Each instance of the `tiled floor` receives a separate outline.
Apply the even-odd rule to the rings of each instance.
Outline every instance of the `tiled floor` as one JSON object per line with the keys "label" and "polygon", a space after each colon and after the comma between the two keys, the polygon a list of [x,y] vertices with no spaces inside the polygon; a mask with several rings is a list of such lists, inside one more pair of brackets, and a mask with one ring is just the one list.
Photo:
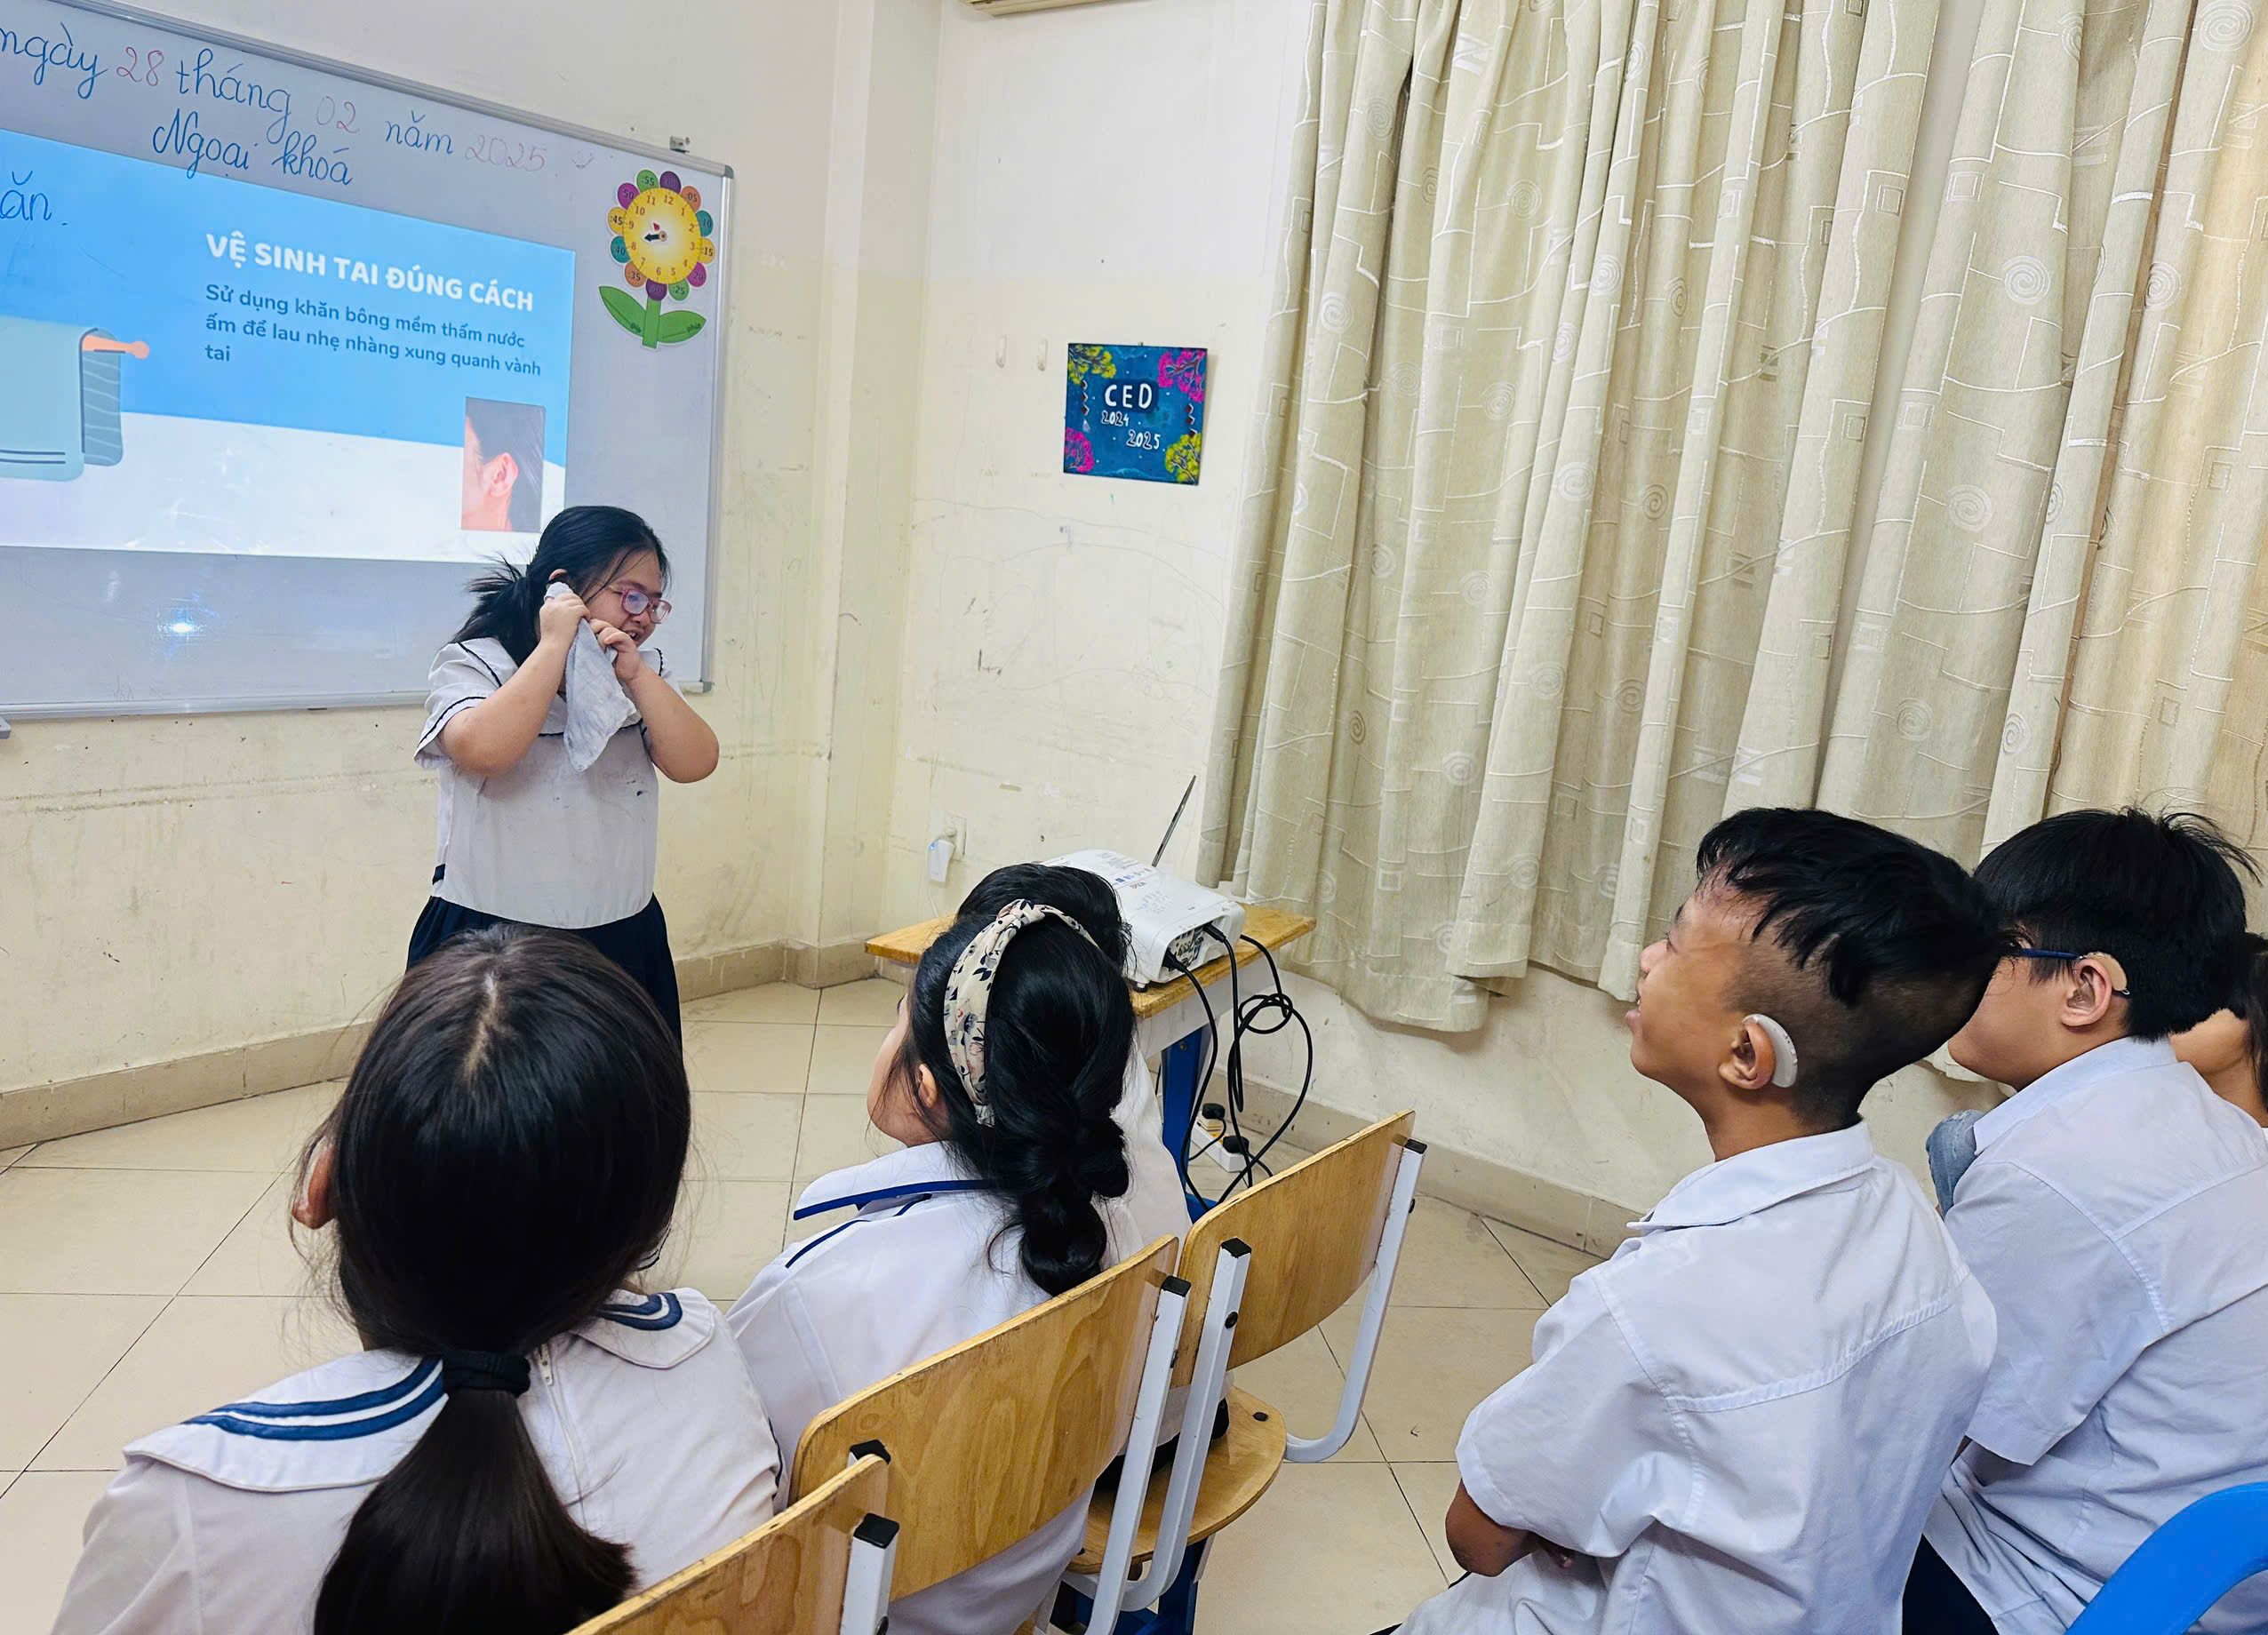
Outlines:
{"label": "tiled floor", "polygon": [[[76,1552],[81,1522],[129,1439],[285,1376],[352,1344],[341,1321],[320,1299],[288,1225],[289,1173],[336,1086],[316,1086],[0,1153],[0,1635],[45,1631]],[[1527,1363],[1534,1319],[1591,1257],[1430,1200],[1417,1211],[1361,1428],[1330,1463],[1286,1468],[1259,1507],[1221,1536],[1207,1572],[1199,1624],[1210,1635],[1302,1631],[1370,1635],[1446,1583],[1440,1520],[1455,1486],[1453,1441],[1472,1403]],[[728,1302],[791,1234],[788,1204],[803,1183],[892,1144],[866,1125],[860,1095],[899,990],[880,981],[818,993],[785,985],[747,991],[688,1007],[687,1052],[697,1105],[695,1171],[664,1274]],[[1336,1399],[1361,1297],[1314,1332],[1239,1374],[1239,1384],[1282,1406],[1297,1430],[1317,1434]]]}

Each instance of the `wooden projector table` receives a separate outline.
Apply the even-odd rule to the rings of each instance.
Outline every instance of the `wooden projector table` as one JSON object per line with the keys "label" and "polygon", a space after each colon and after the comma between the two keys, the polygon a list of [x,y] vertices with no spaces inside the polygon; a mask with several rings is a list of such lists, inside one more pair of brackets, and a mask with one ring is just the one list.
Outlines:
{"label": "wooden projector table", "polygon": [[[1199,1097],[1210,1017],[1222,1015],[1231,959],[1224,953],[1197,969],[1194,983],[1182,976],[1146,989],[1131,989],[1138,1050],[1160,1057],[1159,1080],[1163,1101],[1163,1130],[1169,1149],[1186,1138]],[[1244,937],[1253,940],[1238,942],[1234,962],[1240,968],[1261,960],[1260,944],[1272,953],[1314,929],[1314,918],[1265,905],[1248,905]],[[880,960],[911,968],[953,921],[949,915],[914,925],[870,939],[866,951]],[[1193,1219],[1203,1210],[1202,1200],[1186,1197]],[[1223,991],[1220,1000],[1209,1000],[1199,988]]]}

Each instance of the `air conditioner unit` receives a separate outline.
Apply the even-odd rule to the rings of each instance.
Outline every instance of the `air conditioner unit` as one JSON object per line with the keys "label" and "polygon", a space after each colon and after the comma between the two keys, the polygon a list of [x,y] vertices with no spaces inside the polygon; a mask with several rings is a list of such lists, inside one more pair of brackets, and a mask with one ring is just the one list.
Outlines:
{"label": "air conditioner unit", "polygon": [[1064,8],[1068,6],[1098,3],[1098,0],[964,0],[964,4],[976,12],[990,15],[1003,15],[1019,12]]}

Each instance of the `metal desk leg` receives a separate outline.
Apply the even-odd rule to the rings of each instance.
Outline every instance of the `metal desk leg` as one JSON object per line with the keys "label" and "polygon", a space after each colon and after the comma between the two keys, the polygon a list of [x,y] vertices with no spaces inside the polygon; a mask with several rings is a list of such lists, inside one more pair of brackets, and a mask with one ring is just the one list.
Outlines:
{"label": "metal desk leg", "polygon": [[[1165,1145],[1174,1152],[1178,1168],[1185,1156],[1178,1148],[1190,1127],[1192,1113],[1202,1089],[1198,1081],[1204,1062],[1208,1035],[1201,1028],[1167,1047],[1161,1054],[1160,1074]],[[1185,1201],[1194,1222],[1206,1211],[1207,1204],[1185,1186]]]}

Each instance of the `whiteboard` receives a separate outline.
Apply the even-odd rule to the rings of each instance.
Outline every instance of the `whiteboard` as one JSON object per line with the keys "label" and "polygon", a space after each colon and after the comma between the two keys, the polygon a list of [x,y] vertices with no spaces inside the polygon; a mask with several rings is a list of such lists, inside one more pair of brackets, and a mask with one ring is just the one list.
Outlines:
{"label": "whiteboard", "polygon": [[670,553],[672,617],[653,637],[676,675],[706,678],[718,489],[731,169],[92,0],[0,0],[0,604],[28,610],[0,647],[0,714],[159,713],[400,701],[422,698],[429,659],[467,616],[466,582],[498,556],[524,562],[541,523],[565,504],[619,504],[644,515]]}

